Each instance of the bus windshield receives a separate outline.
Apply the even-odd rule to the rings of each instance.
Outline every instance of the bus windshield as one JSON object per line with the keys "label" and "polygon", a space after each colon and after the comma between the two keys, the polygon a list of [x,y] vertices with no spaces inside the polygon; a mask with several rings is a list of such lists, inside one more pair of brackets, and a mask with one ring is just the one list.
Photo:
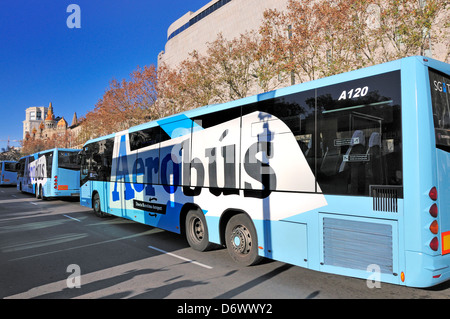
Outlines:
{"label": "bus windshield", "polygon": [[433,111],[433,116],[435,131],[437,148],[450,152],[450,76],[432,69],[430,69],[429,74],[431,91],[431,95]]}

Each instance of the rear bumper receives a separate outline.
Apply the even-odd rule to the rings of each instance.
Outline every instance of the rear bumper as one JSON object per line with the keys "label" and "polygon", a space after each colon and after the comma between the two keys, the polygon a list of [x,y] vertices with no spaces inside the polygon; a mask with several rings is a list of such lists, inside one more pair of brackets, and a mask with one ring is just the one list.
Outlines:
{"label": "rear bumper", "polygon": [[405,275],[405,280],[404,284],[408,286],[424,288],[434,286],[447,281],[450,280],[450,254],[433,256],[418,252],[406,251],[406,259],[407,269],[404,271]]}

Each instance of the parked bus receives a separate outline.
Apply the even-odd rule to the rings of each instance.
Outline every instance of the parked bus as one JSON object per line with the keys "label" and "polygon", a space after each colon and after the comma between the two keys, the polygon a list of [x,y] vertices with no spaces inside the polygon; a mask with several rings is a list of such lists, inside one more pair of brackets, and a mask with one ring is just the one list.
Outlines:
{"label": "parked bus", "polygon": [[410,286],[427,287],[449,280],[450,273],[450,65],[425,57],[411,57],[329,77],[222,104],[203,107],[141,125],[86,142],[81,153],[81,205],[91,207],[98,216],[113,215],[185,235],[190,246],[201,251],[208,249],[213,242],[225,246],[233,259],[244,265],[251,265],[265,257],[319,271]]}
{"label": "parked bus", "polygon": [[36,153],[28,156],[22,157],[19,161],[18,183],[17,188],[24,192],[35,194],[37,199],[45,199],[51,197],[62,197],[79,196],[80,190],[80,168],[78,155],[81,150],[77,149],[72,149],[56,148]]}
{"label": "parked bus", "polygon": [[16,185],[17,181],[17,171],[16,167],[17,163],[16,161],[1,161],[0,164],[0,185]]}

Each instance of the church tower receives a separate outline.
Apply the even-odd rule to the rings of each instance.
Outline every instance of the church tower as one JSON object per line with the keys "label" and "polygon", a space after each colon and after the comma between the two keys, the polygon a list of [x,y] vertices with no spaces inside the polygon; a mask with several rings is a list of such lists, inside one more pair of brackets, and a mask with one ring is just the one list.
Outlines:
{"label": "church tower", "polygon": [[46,129],[50,129],[55,128],[55,119],[53,111],[52,103],[50,102],[47,114],[47,116],[44,122],[45,122],[45,125]]}

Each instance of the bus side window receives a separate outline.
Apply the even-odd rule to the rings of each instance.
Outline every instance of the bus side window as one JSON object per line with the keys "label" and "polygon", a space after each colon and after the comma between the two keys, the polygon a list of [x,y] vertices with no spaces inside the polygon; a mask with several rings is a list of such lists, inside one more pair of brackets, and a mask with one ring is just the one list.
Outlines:
{"label": "bus side window", "polygon": [[130,149],[132,151],[147,147],[169,139],[171,138],[161,130],[159,126],[154,127],[129,133]]}
{"label": "bus side window", "polygon": [[[323,192],[327,194],[333,194],[369,196],[370,185],[402,185],[401,112],[400,75],[398,71],[393,72],[323,87],[317,90],[317,121],[318,135],[321,139],[322,152],[317,152],[317,180]],[[358,96],[350,96],[349,92],[359,92]]]}
{"label": "bus side window", "polygon": [[[288,95],[282,97],[274,98],[248,105],[242,106],[242,115],[244,116],[253,112],[263,112],[267,118],[262,118],[257,122],[252,124],[255,128],[259,128],[258,132],[261,132],[261,128],[266,128],[270,134],[263,135],[259,138],[263,139],[271,134],[277,134],[278,138],[285,141],[289,139],[289,135],[295,138],[296,143],[305,158],[311,172],[315,175],[315,155],[316,151],[315,132],[315,90],[310,90]],[[277,182],[266,182],[266,187],[270,187],[271,191],[277,190],[282,191],[315,191],[315,181],[312,179],[310,183],[298,184],[293,184],[285,183],[286,179],[282,179]],[[277,127],[281,127],[280,123],[288,127],[282,130],[277,129],[277,133],[273,133],[272,130]],[[270,149],[267,149],[268,156],[272,156]],[[274,152],[277,152],[277,147],[274,145]],[[266,175],[264,178],[270,178]],[[257,177],[262,180],[263,177]],[[254,134],[252,129],[252,135]]]}

